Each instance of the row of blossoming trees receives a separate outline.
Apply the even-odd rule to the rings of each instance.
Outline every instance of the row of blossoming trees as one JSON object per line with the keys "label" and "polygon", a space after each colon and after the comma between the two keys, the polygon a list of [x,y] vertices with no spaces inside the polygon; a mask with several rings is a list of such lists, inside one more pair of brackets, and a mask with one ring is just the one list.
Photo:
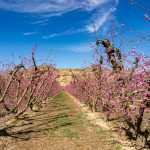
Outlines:
{"label": "row of blossoming trees", "polygon": [[[16,125],[19,119],[21,118],[23,119],[22,115],[30,109],[32,111],[38,111],[42,106],[43,102],[57,94],[60,90],[61,88],[59,84],[56,79],[57,77],[57,72],[55,68],[51,66],[47,66],[39,67],[36,64],[36,62],[34,56],[34,51],[32,54],[32,59],[24,59],[21,64],[12,66],[11,69],[5,69],[1,70],[0,75],[0,134],[3,135],[8,134],[7,130]],[[28,68],[24,66],[28,64]]]}
{"label": "row of blossoming trees", "polygon": [[66,87],[67,91],[74,95],[79,100],[86,104],[90,107],[93,112],[101,112],[105,116],[108,121],[112,120],[116,120],[120,127],[125,130],[128,135],[130,135],[130,139],[137,140],[141,139],[144,140],[144,145],[150,145],[150,139],[149,135],[150,131],[150,67],[150,56],[145,56],[141,54],[136,53],[135,49],[133,49],[128,53],[121,54],[120,49],[116,48],[116,50],[109,40],[105,39],[95,41],[98,46],[100,44],[104,46],[107,57],[106,60],[99,52],[99,60],[94,64],[90,67],[89,71],[86,69],[81,71],[81,74],[72,74],[72,80],[68,86]]}

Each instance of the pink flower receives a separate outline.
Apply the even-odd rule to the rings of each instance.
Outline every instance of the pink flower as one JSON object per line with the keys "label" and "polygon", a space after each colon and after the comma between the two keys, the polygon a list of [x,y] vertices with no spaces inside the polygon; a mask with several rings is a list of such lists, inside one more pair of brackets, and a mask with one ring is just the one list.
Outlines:
{"label": "pink flower", "polygon": [[125,24],[121,24],[121,26],[125,28],[127,26]]}
{"label": "pink flower", "polygon": [[35,50],[33,50],[32,52],[32,56],[33,58],[35,54]]}
{"label": "pink flower", "polygon": [[136,47],[132,48],[131,52],[134,53],[135,53],[135,48]]}
{"label": "pink flower", "polygon": [[141,108],[145,108],[147,107],[143,104],[141,104]]}
{"label": "pink flower", "polygon": [[148,14],[144,14],[144,18],[149,21],[150,21],[150,18]]}

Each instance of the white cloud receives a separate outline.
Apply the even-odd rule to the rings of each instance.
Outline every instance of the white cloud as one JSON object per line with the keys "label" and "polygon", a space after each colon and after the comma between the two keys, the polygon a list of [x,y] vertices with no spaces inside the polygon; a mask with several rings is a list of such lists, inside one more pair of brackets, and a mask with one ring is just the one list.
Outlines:
{"label": "white cloud", "polygon": [[93,50],[88,42],[83,42],[85,43],[78,43],[74,45],[68,45],[64,46],[65,50],[66,50],[78,53],[84,52],[88,52]]}
{"label": "white cloud", "polygon": [[71,51],[76,53],[80,53],[89,52],[93,50],[93,48],[91,48],[90,44],[88,42],[84,42],[82,43],[68,44],[59,45],[55,45],[55,46],[51,48],[55,50],[56,49],[63,52],[64,51]]}
{"label": "white cloud", "polygon": [[[94,25],[97,32],[98,29],[99,31],[99,29],[105,22],[110,21],[113,17],[113,12],[117,9],[115,8],[108,8],[110,9],[106,9],[100,10],[100,11],[95,14],[97,15],[94,15],[91,22],[90,21],[90,25],[87,25],[87,30],[90,32],[94,32]],[[94,19],[94,24],[92,23],[93,21]]]}
{"label": "white cloud", "polygon": [[87,2],[82,5],[85,6],[84,9],[90,10],[95,8],[106,3],[110,2],[111,1],[115,1],[113,0],[87,0]]}
{"label": "white cloud", "polygon": [[12,0],[7,1],[5,0],[1,0],[0,3],[0,9],[2,9],[19,12],[26,13],[49,13],[49,17],[51,14],[52,16],[56,15],[60,15],[67,12],[77,9],[82,9],[86,11],[92,10],[96,8],[97,7],[101,6],[105,4],[114,1],[112,2],[116,2],[119,0],[14,0],[16,1]]}
{"label": "white cloud", "polygon": [[51,35],[47,35],[43,36],[43,39],[48,39],[58,36],[62,35],[60,34],[49,34]]}
{"label": "white cloud", "polygon": [[43,24],[48,22],[50,20],[48,19],[45,19],[37,21],[30,23],[33,24]]}
{"label": "white cloud", "polygon": [[89,44],[88,46],[88,43],[84,43],[86,44],[81,44],[73,46],[69,49],[70,51],[77,52],[77,53],[80,52],[87,52],[92,51],[92,49]]}
{"label": "white cloud", "polygon": [[22,34],[25,36],[29,36],[37,34],[39,32],[35,31],[37,32],[28,32]]}
{"label": "white cloud", "polygon": [[74,29],[76,30],[70,29],[72,30],[68,30],[64,32],[60,33],[55,33],[47,35],[45,35],[44,34],[43,39],[48,39],[61,36],[70,35],[82,32],[86,31],[86,29]]}
{"label": "white cloud", "polygon": [[[93,30],[93,20],[94,20],[97,31],[102,25],[113,17],[115,10],[119,2],[119,0],[0,0],[0,9],[1,9],[18,12],[21,13],[30,13],[38,15],[40,15],[40,20],[30,23],[32,24],[42,26],[47,25],[49,21],[49,17],[54,16],[59,16],[65,13],[72,11],[72,10],[81,9],[86,12],[91,11],[92,11],[93,17],[89,17],[87,22],[87,19],[86,21],[86,27],[80,31],[72,31],[61,33],[55,33],[48,35],[43,36],[44,39],[47,39],[59,36],[73,34],[77,32],[81,32],[86,31],[92,32]],[[33,35],[37,33],[38,32],[31,32],[27,33],[22,34],[26,36],[29,35]]]}

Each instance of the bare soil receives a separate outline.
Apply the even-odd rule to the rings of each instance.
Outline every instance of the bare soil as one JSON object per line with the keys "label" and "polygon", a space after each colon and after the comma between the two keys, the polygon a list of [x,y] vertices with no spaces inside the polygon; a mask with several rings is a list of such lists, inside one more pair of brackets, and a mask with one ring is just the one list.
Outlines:
{"label": "bare soil", "polygon": [[44,104],[42,109],[38,112],[34,112],[28,111],[13,129],[8,130],[9,135],[0,136],[0,150],[120,150],[122,149],[120,145],[113,137],[112,133],[104,129],[99,126],[93,124],[89,121],[81,110],[81,107],[74,101],[72,97],[66,93],[62,92],[52,99],[50,99]]}

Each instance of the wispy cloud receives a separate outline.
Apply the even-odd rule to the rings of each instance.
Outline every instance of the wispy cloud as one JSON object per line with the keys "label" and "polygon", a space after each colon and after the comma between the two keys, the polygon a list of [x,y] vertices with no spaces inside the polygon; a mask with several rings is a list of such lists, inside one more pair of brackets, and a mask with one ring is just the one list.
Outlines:
{"label": "wispy cloud", "polygon": [[35,31],[37,32],[29,32],[23,33],[23,36],[29,36],[37,34],[39,32]]}
{"label": "wispy cloud", "polygon": [[50,20],[48,19],[41,19],[43,20],[39,20],[37,21],[31,22],[31,24],[38,25],[39,24],[43,24],[44,22],[44,24],[48,22]]}
{"label": "wispy cloud", "polygon": [[77,53],[82,53],[89,52],[93,50],[88,42],[85,42],[81,43],[71,44],[67,45],[69,44],[65,45],[64,45],[58,48],[59,49],[63,50],[64,51],[71,51]]}
{"label": "wispy cloud", "polygon": [[92,44],[87,42],[83,42],[81,43],[76,43],[68,44],[70,43],[60,45],[56,45],[53,47],[52,48],[54,51],[56,49],[63,52],[64,51],[68,51],[78,53],[84,53],[92,51],[93,49],[90,44]]}
{"label": "wispy cloud", "polygon": [[116,11],[116,10],[115,6],[113,9],[112,7],[108,9],[106,8],[99,11],[95,14],[93,16],[89,24],[88,26],[87,24],[87,29],[89,32],[93,32],[94,31],[94,27],[95,25],[95,29],[98,30],[99,30],[102,25],[106,22],[110,21],[110,20],[114,19],[114,14],[112,13]]}
{"label": "wispy cloud", "polygon": [[12,1],[1,0],[0,3],[0,8],[2,9],[19,12],[28,13],[48,13],[54,16],[55,14],[58,15],[77,9],[82,9],[86,11],[88,11],[92,10],[96,8],[112,1],[118,1],[116,0],[56,0],[58,1],[54,0],[18,0]]}
{"label": "wispy cloud", "polygon": [[88,43],[86,43],[82,44],[84,43],[76,45],[75,45],[70,48],[69,50],[74,52],[78,53],[81,52],[79,53],[83,52],[87,52],[92,51],[92,49]]}
{"label": "wispy cloud", "polygon": [[48,39],[61,36],[70,35],[80,33],[86,31],[86,29],[81,29],[83,28],[79,29],[73,29],[65,31],[61,33],[54,33],[47,35],[45,35],[41,38],[45,39]]}
{"label": "wispy cloud", "polygon": [[45,39],[49,39],[55,37],[63,35],[61,34],[49,34],[51,35],[46,35],[41,38]]}
{"label": "wispy cloud", "polygon": [[[91,16],[93,17],[88,17],[87,20],[84,20],[84,26],[80,27],[79,31],[67,31],[60,33],[54,33],[46,35],[43,36],[43,39],[47,39],[65,35],[68,35],[84,31],[93,32],[93,19],[95,26],[98,31],[102,25],[113,18],[114,14],[114,13],[119,2],[119,0],[13,0],[0,0],[0,9],[1,9],[18,12],[21,13],[28,13],[40,16],[38,21],[35,21],[30,24],[41,26],[47,25],[49,21],[49,18],[53,16],[59,16],[68,12],[75,10],[80,9],[86,12],[87,12],[91,11],[93,15]],[[37,34],[37,32],[27,32],[29,33],[25,33],[22,35],[27,36]]]}

